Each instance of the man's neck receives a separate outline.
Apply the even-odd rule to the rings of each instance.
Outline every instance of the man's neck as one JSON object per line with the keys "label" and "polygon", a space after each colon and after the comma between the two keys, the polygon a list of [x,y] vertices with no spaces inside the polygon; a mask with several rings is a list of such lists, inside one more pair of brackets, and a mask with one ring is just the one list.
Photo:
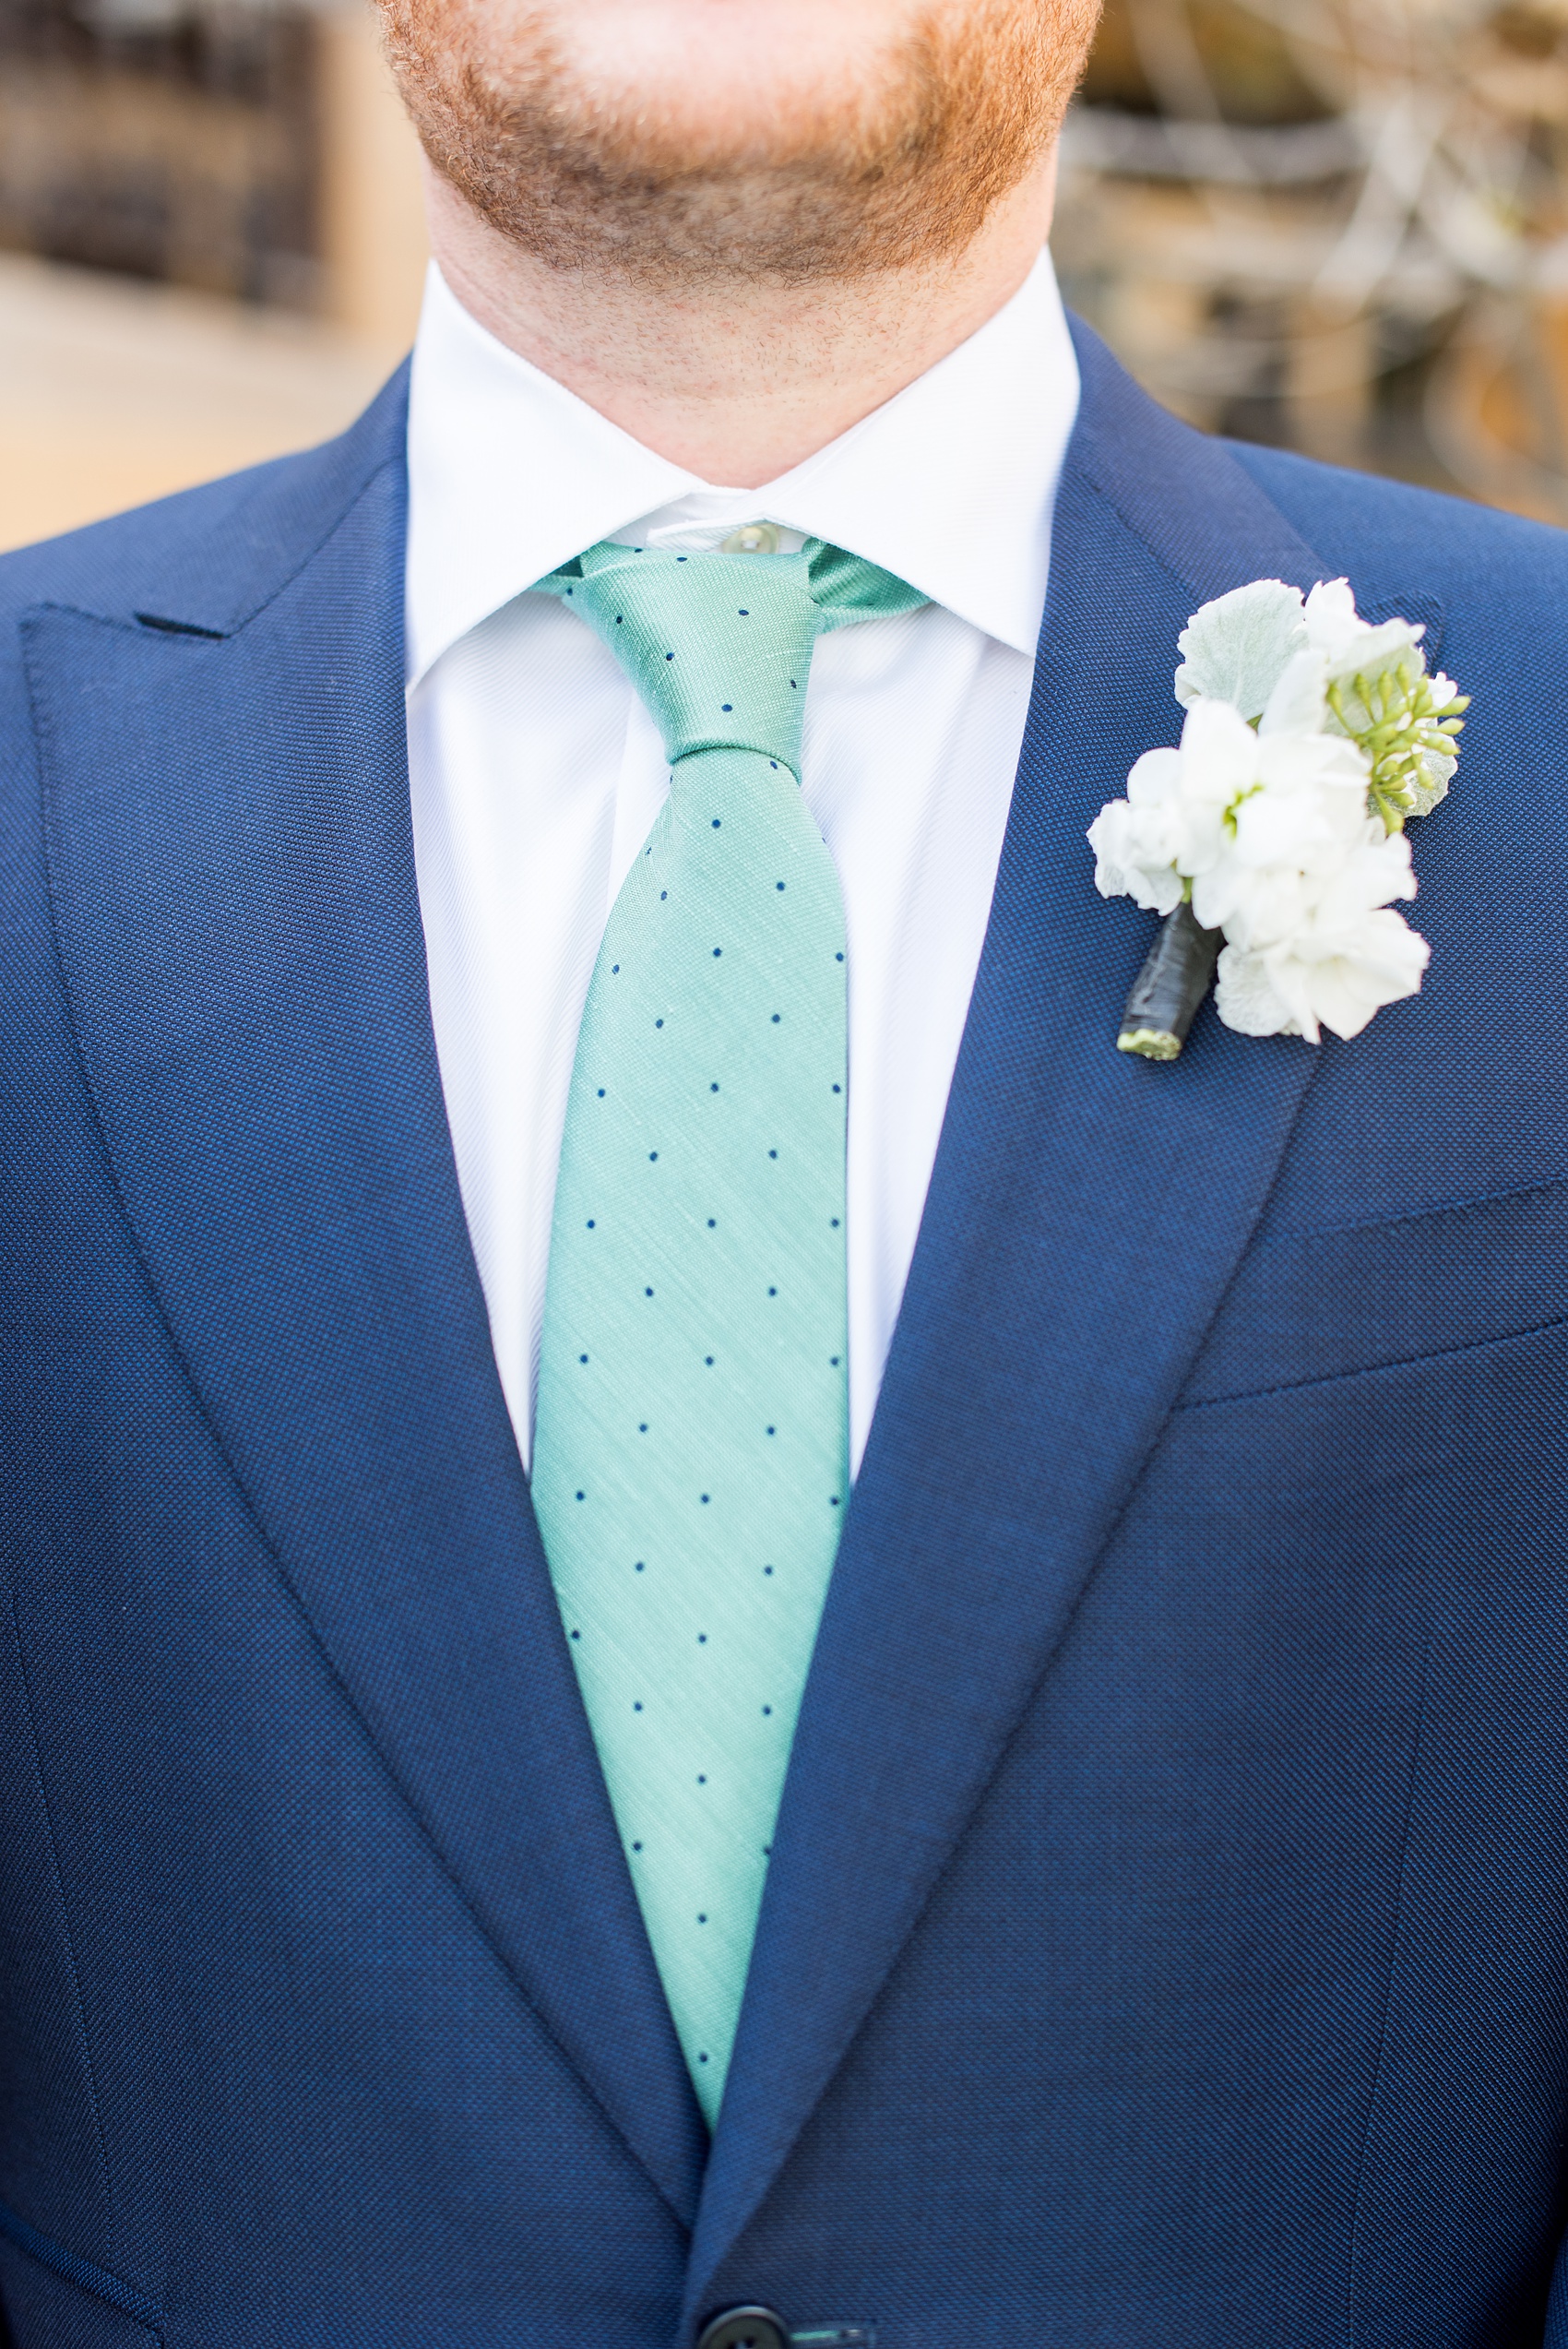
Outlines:
{"label": "man's neck", "polygon": [[437,174],[427,174],[433,250],[453,293],[488,331],[647,447],[714,484],[752,488],[776,479],[886,401],[982,326],[1023,283],[1051,226],[1054,155],[994,208],[966,251],[931,266],[804,287],[747,284],[650,290],[611,276],[553,270],[493,230]]}

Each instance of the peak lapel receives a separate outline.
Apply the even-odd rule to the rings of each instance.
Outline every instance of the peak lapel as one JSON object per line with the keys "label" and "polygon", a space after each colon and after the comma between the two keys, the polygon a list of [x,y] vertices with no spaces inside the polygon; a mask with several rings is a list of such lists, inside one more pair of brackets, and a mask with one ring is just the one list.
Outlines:
{"label": "peak lapel", "polygon": [[690,2222],[706,2142],[612,1826],[496,1376],[452,1162],[432,1033],[409,813],[402,694],[402,471],[399,447],[297,564],[279,550],[253,618],[213,639],[53,609],[30,617],[28,650],[44,776],[52,888],[79,1044],[128,1219],[171,1331],[227,1459],[352,1703],[493,1947],[675,2210]]}
{"label": "peak lapel", "polygon": [[707,2306],[709,2279],[763,2195],[872,2004],[1043,1671],[1144,1461],[1266,1197],[1314,1061],[1302,1043],[1233,1036],[1206,1011],[1181,1061],[1158,1067],[1113,1050],[1122,1000],[1154,932],[1152,917],[1097,896],[1085,829],[1143,749],[1175,737],[1175,638],[1195,602],[1266,573],[1309,587],[1322,570],[1232,458],[1155,409],[1085,335],[1085,397],[1057,507],[1049,609],[993,909],[922,1227],[865,1462],[853,1496],[795,1742],[746,1998],[694,2244],[691,2312]]}

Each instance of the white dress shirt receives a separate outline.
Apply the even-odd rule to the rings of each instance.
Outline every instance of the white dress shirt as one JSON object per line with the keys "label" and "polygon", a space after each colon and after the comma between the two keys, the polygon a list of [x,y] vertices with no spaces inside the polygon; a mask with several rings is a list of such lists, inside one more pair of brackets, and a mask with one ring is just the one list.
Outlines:
{"label": "white dress shirt", "polygon": [[983,938],[1028,708],[1045,594],[1055,487],[1078,401],[1078,372],[1048,255],[1019,291],[978,333],[873,414],[763,490],[718,489],[645,447],[481,329],[432,268],[414,354],[409,428],[408,715],[414,839],[436,1043],[458,1175],[503,1385],[524,1463],[528,1463],[556,1171],[581,1010],[611,904],[661,806],[670,781],[658,731],[608,650],[561,601],[526,593],[536,580],[600,539],[707,547],[754,519],[778,525],[786,549],[816,535],[888,569],[932,599],[922,612],[846,627],[818,641],[805,707],[802,790],[843,885],[849,945],[849,1055],[848,1228],[851,1460],[859,1467],[909,1270]]}

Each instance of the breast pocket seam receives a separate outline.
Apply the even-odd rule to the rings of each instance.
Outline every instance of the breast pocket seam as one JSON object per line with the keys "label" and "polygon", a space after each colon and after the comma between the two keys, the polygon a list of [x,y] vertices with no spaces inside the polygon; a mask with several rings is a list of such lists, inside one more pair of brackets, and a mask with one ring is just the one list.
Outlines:
{"label": "breast pocket seam", "polygon": [[1456,1345],[1360,1365],[1308,1378],[1284,1381],[1265,1388],[1237,1390],[1221,1395],[1198,1398],[1173,1405],[1172,1416],[1200,1412],[1240,1402],[1263,1401],[1280,1394],[1301,1392],[1373,1377],[1420,1364],[1481,1353],[1568,1326],[1567,1313],[1513,1330],[1500,1332]]}
{"label": "breast pocket seam", "polygon": [[1319,1240],[1337,1238],[1358,1232],[1371,1233],[1397,1230],[1414,1224],[1469,1215],[1488,1208],[1511,1204],[1529,1198],[1568,1189],[1568,1175],[1560,1175],[1474,1196],[1466,1199],[1425,1205],[1396,1215],[1352,1218],[1340,1222],[1258,1233],[1259,1246],[1301,1245]]}

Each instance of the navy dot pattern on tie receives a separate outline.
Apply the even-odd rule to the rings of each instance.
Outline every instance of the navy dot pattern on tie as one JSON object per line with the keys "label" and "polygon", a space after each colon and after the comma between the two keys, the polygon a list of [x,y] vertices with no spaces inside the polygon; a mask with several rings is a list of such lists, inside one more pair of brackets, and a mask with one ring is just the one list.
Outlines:
{"label": "navy dot pattern on tie", "polygon": [[580,1031],[559,1175],[541,1356],[533,1495],[573,1655],[650,1939],[704,2112],[718,2116],[794,1725],[848,1494],[845,1235],[846,951],[838,877],[798,789],[802,709],[814,638],[825,626],[919,604],[912,590],[828,549],[813,557],[649,554],[600,547],[545,585],[576,605],[624,662],[661,724],[672,763],[671,795],[612,908]]}

